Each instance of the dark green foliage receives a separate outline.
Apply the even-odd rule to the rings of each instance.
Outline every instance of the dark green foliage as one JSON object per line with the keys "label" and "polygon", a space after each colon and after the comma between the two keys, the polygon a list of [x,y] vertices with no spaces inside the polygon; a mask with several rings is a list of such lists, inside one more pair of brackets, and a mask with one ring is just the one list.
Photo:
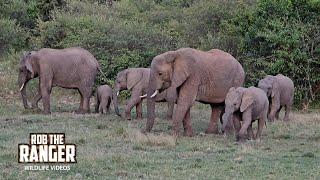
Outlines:
{"label": "dark green foliage", "polygon": [[244,63],[247,75],[247,82],[252,85],[256,85],[259,80],[267,74],[276,74],[281,73],[288,76],[293,79],[296,87],[296,92],[295,96],[296,102],[304,102],[308,103],[320,97],[311,90],[320,83],[320,15],[319,7],[320,1],[296,0],[260,0],[257,7],[238,15],[227,22],[226,26],[231,34],[240,36],[238,40],[241,42],[238,47],[241,51],[241,58]]}
{"label": "dark green foliage", "polygon": [[15,20],[8,19],[4,19],[0,18],[0,55],[2,55],[12,50],[21,50],[27,46],[27,43],[28,33],[23,30],[24,29],[17,25]]}
{"label": "dark green foliage", "polygon": [[37,6],[39,13],[40,18],[44,21],[52,20],[52,10],[54,10],[56,8],[60,8],[66,5],[66,1],[64,0],[37,0]]}
{"label": "dark green foliage", "polygon": [[[173,50],[183,47],[191,47],[206,50],[217,48],[230,52],[243,64],[247,75],[246,80],[246,86],[257,84],[258,80],[268,74],[274,74],[281,73],[290,77],[294,80],[297,89],[295,97],[297,103],[319,100],[319,93],[314,92],[320,80],[319,53],[320,36],[319,13],[320,3],[316,0],[254,0],[234,1],[212,0],[152,0],[128,0],[114,1],[111,8],[106,1],[94,0],[76,1],[55,0],[51,1],[45,0],[14,0],[14,1],[0,1],[0,17],[5,20],[12,18],[10,28],[19,32],[13,35],[2,33],[2,37],[7,40],[2,42],[7,48],[1,51],[6,52],[11,48],[15,50],[34,50],[45,47],[60,48],[75,46],[80,46],[87,49],[95,55],[101,66],[105,76],[99,74],[96,84],[111,83],[119,71],[129,67],[148,67],[153,57],[168,50]],[[2,28],[0,31],[10,31]],[[20,45],[17,41],[25,42]],[[30,32],[30,34],[22,33],[20,32]]]}

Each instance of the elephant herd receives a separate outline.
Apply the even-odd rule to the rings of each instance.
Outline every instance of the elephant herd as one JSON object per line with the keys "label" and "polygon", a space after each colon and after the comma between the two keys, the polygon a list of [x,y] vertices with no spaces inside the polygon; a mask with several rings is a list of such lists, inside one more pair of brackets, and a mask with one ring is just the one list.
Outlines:
{"label": "elephant herd", "polygon": [[[208,51],[202,51],[190,48],[182,48],[175,51],[168,51],[153,58],[150,68],[128,68],[118,73],[113,89],[107,85],[97,87],[95,113],[108,113],[112,100],[117,115],[122,116],[118,107],[118,96],[120,91],[129,89],[131,96],[126,105],[124,115],[127,120],[131,119],[131,110],[135,105],[137,118],[142,118],[142,100],[147,98],[147,122],[144,132],[150,132],[153,128],[155,117],[155,102],[167,102],[168,106],[167,118],[172,119],[173,127],[173,135],[178,135],[181,123],[182,122],[185,136],[193,136],[190,114],[190,109],[197,101],[211,106],[211,116],[206,133],[219,133],[218,127],[219,119],[222,124],[222,131],[226,133],[235,132],[237,142],[249,139],[259,139],[263,128],[268,119],[272,121],[279,118],[279,112],[283,106],[286,110],[284,120],[289,121],[289,113],[293,102],[294,86],[292,80],[281,74],[274,76],[269,75],[259,81],[258,87],[243,88],[245,73],[241,64],[231,55],[221,50],[215,49]],[[98,62],[90,52],[81,48],[52,49],[44,48],[37,51],[33,51],[23,55],[20,62],[18,82],[24,107],[29,108],[26,96],[26,83],[33,78],[39,77],[39,85],[38,94],[31,100],[31,106],[35,109],[42,98],[45,115],[50,113],[50,95],[53,86],[79,90],[81,100],[77,113],[90,113],[90,98],[92,94],[95,78],[99,71],[102,73]],[[256,135],[252,131],[252,122],[258,119],[258,129]]]}

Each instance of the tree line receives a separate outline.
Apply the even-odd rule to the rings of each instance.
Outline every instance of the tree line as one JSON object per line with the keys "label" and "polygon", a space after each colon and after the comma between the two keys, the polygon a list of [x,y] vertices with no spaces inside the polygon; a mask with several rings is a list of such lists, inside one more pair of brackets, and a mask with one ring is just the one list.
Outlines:
{"label": "tree line", "polygon": [[317,106],[320,102],[320,0],[239,0],[235,1],[213,0],[120,0],[116,1],[102,0],[1,0],[0,5],[0,56],[4,57],[27,50],[36,50],[44,47],[55,48],[63,48],[73,46],[80,46],[87,49],[95,55],[99,62],[105,75],[98,75],[97,84],[112,83],[118,71],[131,67],[148,67],[153,57],[168,50],[173,50],[183,47],[190,47],[205,50],[216,48],[229,52],[240,61],[246,72],[246,86],[257,85],[258,81],[268,74],[276,74],[281,73],[293,79],[296,87],[295,102],[297,106],[313,104]]}

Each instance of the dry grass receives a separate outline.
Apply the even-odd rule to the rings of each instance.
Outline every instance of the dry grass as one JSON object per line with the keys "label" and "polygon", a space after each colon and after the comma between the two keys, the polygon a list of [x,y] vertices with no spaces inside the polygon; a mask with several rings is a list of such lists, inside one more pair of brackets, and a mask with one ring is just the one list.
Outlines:
{"label": "dry grass", "polygon": [[142,131],[138,129],[129,128],[128,131],[128,137],[131,142],[135,144],[153,146],[157,146],[174,147],[176,144],[176,137],[172,136],[162,133],[158,135],[150,133],[146,134],[140,132]]}

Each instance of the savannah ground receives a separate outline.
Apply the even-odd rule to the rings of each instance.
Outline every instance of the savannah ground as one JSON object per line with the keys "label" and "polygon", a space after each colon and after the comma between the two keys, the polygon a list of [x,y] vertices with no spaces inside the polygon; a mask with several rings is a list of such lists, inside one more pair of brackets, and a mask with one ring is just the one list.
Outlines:
{"label": "savannah ground", "polygon": [[[0,99],[0,173],[4,179],[42,179],[48,177],[66,179],[114,179],[118,178],[127,179],[224,179],[318,179],[320,175],[320,114],[318,110],[307,113],[293,112],[289,123],[280,121],[273,123],[268,123],[263,133],[261,142],[251,141],[238,145],[234,141],[234,136],[225,137],[221,135],[204,135],[210,115],[209,107],[198,103],[192,109],[191,115],[195,136],[191,138],[187,137],[180,137],[176,139],[169,135],[171,131],[171,121],[165,120],[166,104],[157,105],[157,115],[156,124],[151,133],[146,135],[139,133],[145,127],[146,119],[129,121],[119,118],[112,109],[110,114],[106,115],[91,114],[87,115],[78,115],[71,113],[78,108],[79,96],[73,91],[54,88],[52,98],[52,115],[43,115],[36,111],[24,110],[19,95],[15,82],[15,75],[7,79],[7,74],[2,74],[0,80],[2,87]],[[28,143],[29,134],[37,132],[56,132],[65,133],[67,143],[75,143],[77,147],[77,163],[70,165],[70,171],[24,171],[24,164],[18,164],[18,143]],[[94,98],[91,99],[91,110],[93,111]],[[144,118],[146,115],[146,108],[144,104]],[[124,106],[120,108],[123,113]],[[31,92],[36,92],[34,87]],[[33,95],[29,90],[29,96]],[[136,116],[133,110],[132,116]]]}

